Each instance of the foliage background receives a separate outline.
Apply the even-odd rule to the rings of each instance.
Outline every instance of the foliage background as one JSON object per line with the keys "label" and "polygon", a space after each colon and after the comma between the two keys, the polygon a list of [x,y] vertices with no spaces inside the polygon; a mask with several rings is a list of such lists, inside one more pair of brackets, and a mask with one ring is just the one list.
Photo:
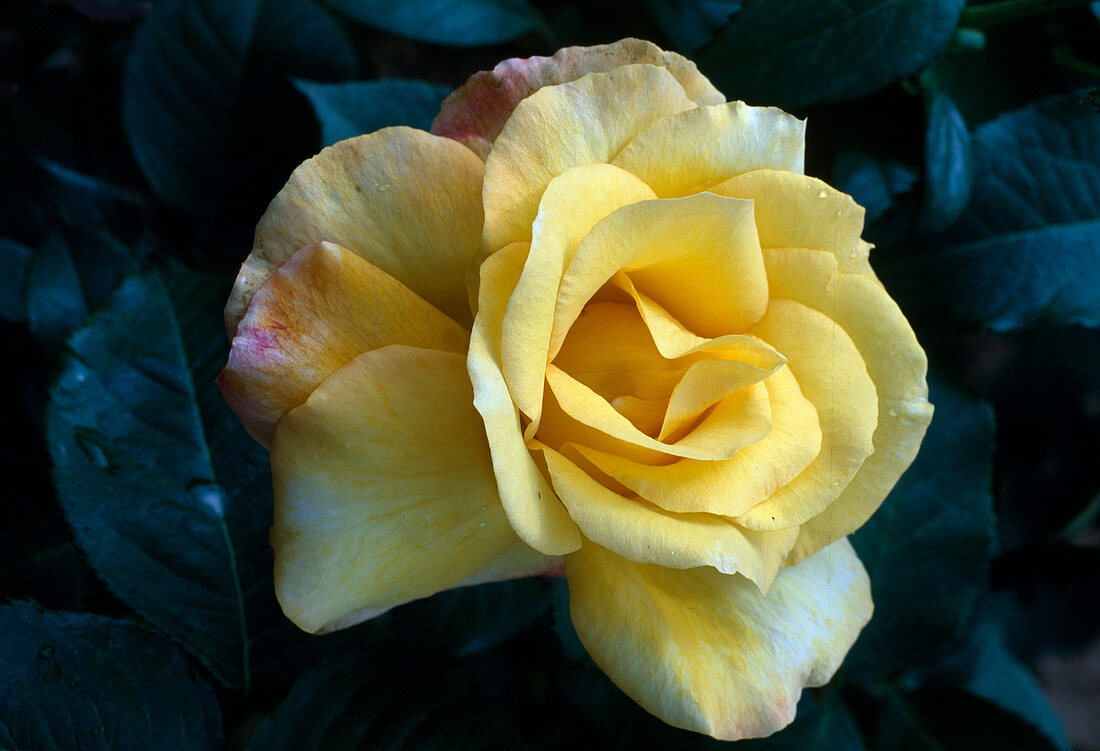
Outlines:
{"label": "foliage background", "polygon": [[877,614],[831,685],[806,692],[794,726],[744,749],[1095,749],[1100,741],[1100,494],[1100,4],[1014,0],[964,6],[963,0],[605,0],[65,0],[13,0],[0,9],[0,344],[4,351],[0,460],[6,482],[0,542],[0,749],[552,749],[595,742],[607,748],[708,749],[722,744],[663,726],[633,705],[591,665],[570,628],[563,582],[534,579],[447,592],[336,635],[308,638],[285,622],[273,599],[266,531],[271,515],[267,459],[224,406],[212,381],[227,354],[220,309],[257,219],[294,167],[327,143],[394,123],[427,127],[442,97],[471,74],[504,59],[638,35],[690,55],[731,99],[780,105],[809,118],[807,170],[855,196],[867,209],[874,264],[930,352],[935,420],[917,462],[854,542],[872,576]]}

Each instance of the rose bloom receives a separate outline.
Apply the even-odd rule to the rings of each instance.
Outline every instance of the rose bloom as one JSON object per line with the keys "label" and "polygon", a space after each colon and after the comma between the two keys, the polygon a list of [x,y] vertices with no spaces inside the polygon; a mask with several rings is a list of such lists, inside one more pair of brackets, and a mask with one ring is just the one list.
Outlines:
{"label": "rose bloom", "polygon": [[451,587],[534,574],[565,574],[575,630],[597,664],[633,699],[668,723],[724,739],[768,735],[792,721],[802,688],[828,682],[872,613],[868,576],[845,537],[868,519],[915,456],[933,410],[927,400],[926,359],[903,315],[875,277],[861,233],[864,212],[850,197],[803,173],[804,123],[779,110],[729,102],[686,59],[636,39],[605,46],[564,49],[552,57],[510,60],[474,77],[445,101],[430,133],[393,127],[338,143],[298,167],[262,217],[225,313],[233,348],[219,383],[252,435],[270,449],[276,500],[272,536],[277,594],[287,616],[307,632],[331,631]]}

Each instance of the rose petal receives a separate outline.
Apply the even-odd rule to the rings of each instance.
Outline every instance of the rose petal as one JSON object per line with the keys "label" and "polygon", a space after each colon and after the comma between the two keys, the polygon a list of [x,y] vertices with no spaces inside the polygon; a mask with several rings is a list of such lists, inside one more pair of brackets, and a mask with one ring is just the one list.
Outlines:
{"label": "rose petal", "polygon": [[732,102],[685,111],[657,121],[633,138],[611,162],[641,178],[662,198],[677,197],[699,192],[740,173],[763,168],[772,168],[801,173],[803,168],[805,122],[775,108],[752,107],[742,102]]}
{"label": "rose petal", "polygon": [[476,156],[456,142],[404,127],[386,129],[337,143],[300,165],[271,204],[257,227],[254,248],[240,270],[226,310],[226,328],[232,338],[255,290],[298,249],[323,241],[338,243],[391,275],[459,323],[469,325],[471,318],[464,282],[467,265],[479,248],[482,219],[481,199],[483,164]]}
{"label": "rose petal", "polygon": [[543,477],[524,443],[519,413],[511,399],[501,370],[500,353],[500,330],[507,298],[493,291],[513,288],[521,275],[528,251],[527,243],[517,243],[501,250],[489,257],[482,266],[482,292],[472,334],[468,359],[468,373],[473,385],[474,404],[484,421],[484,430],[488,438],[501,501],[510,523],[520,538],[533,548],[547,555],[561,555],[577,549],[580,544],[579,532],[550,486]]}
{"label": "rose petal", "polygon": [[705,567],[683,571],[630,562],[588,542],[566,559],[572,619],[583,644],[600,667],[634,700],[669,724],[727,740],[768,735],[792,722],[803,686],[820,686],[831,678],[872,612],[868,576],[848,543],[842,540],[797,566],[781,570],[765,598],[750,581]]}
{"label": "rose petal", "polygon": [[303,405],[289,412],[278,425],[271,454],[276,506],[271,538],[275,554],[275,586],[284,613],[304,630],[315,632],[363,608],[385,608],[452,587],[489,565],[517,543],[499,503],[488,448],[483,437],[481,421],[471,405],[472,396],[462,355],[395,345],[362,354],[324,381]]}
{"label": "rose petal", "polygon": [[675,78],[666,69],[647,65],[629,65],[604,73],[592,73],[570,83],[539,89],[518,104],[495,143],[485,164],[484,215],[483,243],[494,250],[514,241],[530,241],[540,199],[550,181],[573,166],[609,162],[630,139],[657,119],[695,107]]}
{"label": "rose petal", "polygon": [[777,170],[758,170],[740,175],[710,188],[712,192],[722,195],[753,200],[756,224],[762,248],[804,248],[829,251],[835,255],[842,271],[873,275],[868,262],[869,245],[861,240],[865,211],[851,197],[832,188],[818,179]]}
{"label": "rose petal", "polygon": [[925,378],[928,362],[903,314],[875,278],[838,273],[838,258],[828,253],[786,249],[765,251],[771,284],[775,293],[820,310],[844,328],[858,349],[877,390],[878,419],[873,438],[874,451],[832,505],[803,525],[801,536],[791,557],[795,562],[860,527],[871,516],[916,455],[932,415]]}
{"label": "rose petal", "polygon": [[765,591],[770,587],[798,534],[796,529],[765,531],[748,530],[725,518],[709,514],[677,514],[655,507],[639,498],[625,497],[599,483],[592,475],[562,454],[547,447],[544,451],[549,472],[556,491],[586,538],[628,560],[678,569],[711,566],[726,574],[740,573]]}
{"label": "rose petal", "polygon": [[788,367],[797,380],[803,394],[816,409],[823,437],[819,455],[799,476],[773,493],[764,501],[738,517],[739,522],[751,528],[769,529],[799,525],[818,514],[836,498],[874,449],[872,438],[878,419],[877,394],[859,350],[844,330],[838,324],[821,313],[798,302],[773,298],[764,317],[750,332],[772,345],[788,358]]}
{"label": "rose petal", "polygon": [[685,513],[705,512],[733,517],[745,512],[797,477],[818,456],[822,440],[816,409],[802,394],[789,368],[782,368],[763,382],[771,402],[772,420],[771,430],[765,438],[741,449],[726,461],[700,461],[684,459],[662,466],[653,466],[611,453],[578,445],[577,450],[601,471],[647,500],[669,511]]}
{"label": "rose petal", "polygon": [[463,354],[468,346],[468,332],[391,276],[351,252],[328,242],[300,249],[259,287],[237,329],[227,363],[218,380],[224,395],[254,438],[266,447],[270,447],[276,424],[285,413],[304,402],[317,385],[360,353],[391,344],[403,344]]}
{"label": "rose petal", "polygon": [[[547,356],[553,322],[555,300],[564,270],[572,258],[578,244],[598,221],[622,206],[655,197],[651,190],[638,179],[615,167],[603,163],[573,167],[550,181],[540,201],[538,216],[532,229],[531,249],[522,274],[509,299],[501,329],[501,353],[504,376],[515,403],[532,421],[535,431],[541,413]],[[491,293],[506,294],[507,290],[487,290]]]}
{"label": "rose petal", "polygon": [[619,209],[598,223],[583,240],[565,272],[558,295],[550,351],[551,359],[556,355],[575,320],[594,294],[616,274],[623,270],[637,290],[659,304],[694,334],[708,338],[743,332],[763,315],[768,299],[766,274],[752,219],[752,203],[705,193],[683,198],[642,201]]}
{"label": "rose petal", "polygon": [[511,58],[500,63],[491,71],[479,72],[443,101],[440,112],[431,125],[431,133],[453,138],[461,137],[480,142],[487,151],[520,101],[541,88],[573,81],[589,73],[606,72],[625,65],[644,63],[667,68],[681,86],[689,99],[699,105],[721,103],[725,98],[698,71],[694,63],[673,52],[666,52],[650,42],[637,39],[625,39],[612,44],[584,47],[569,47],[560,50],[551,57]]}

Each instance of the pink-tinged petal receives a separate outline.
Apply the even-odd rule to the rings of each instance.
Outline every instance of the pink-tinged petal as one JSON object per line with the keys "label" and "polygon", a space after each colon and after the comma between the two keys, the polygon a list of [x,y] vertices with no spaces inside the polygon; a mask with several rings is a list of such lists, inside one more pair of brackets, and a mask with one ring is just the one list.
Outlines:
{"label": "pink-tinged petal", "polygon": [[670,724],[725,740],[767,736],[792,722],[802,688],[823,685],[834,674],[872,612],[868,577],[847,540],[838,542],[800,564],[780,571],[765,597],[746,577],[723,574],[710,567],[681,570],[631,562],[587,541],[578,552],[566,557],[572,619],[582,642],[597,663],[621,689],[650,712]]}
{"label": "pink-tinged petal", "polygon": [[481,199],[483,163],[461,144],[407,127],[388,128],[334,144],[299,166],[270,205],[257,227],[253,249],[241,268],[225,312],[227,331],[232,338],[253,294],[273,272],[300,248],[326,240],[340,245],[388,273],[460,324],[468,326],[472,318],[465,289],[466,267],[479,249],[482,221]]}
{"label": "pink-tinged petal", "polygon": [[455,586],[490,567],[518,543],[499,504],[489,452],[461,355],[394,345],[362,354],[324,381],[303,405],[286,414],[276,430],[271,456],[276,508],[270,541],[275,551],[275,590],[286,615],[304,630],[314,632],[353,622],[355,618]]}
{"label": "pink-tinged petal", "polygon": [[508,299],[498,291],[513,289],[522,272],[529,248],[526,243],[515,243],[490,256],[481,267],[482,290],[468,353],[468,370],[474,393],[474,405],[484,420],[484,432],[488,436],[501,502],[515,533],[531,547],[547,555],[562,555],[577,549],[581,543],[579,531],[536,464],[525,443],[519,412],[512,400],[501,369],[500,348],[500,331]]}
{"label": "pink-tinged petal", "polygon": [[463,140],[479,153],[492,145],[519,102],[541,88],[570,82],[590,73],[605,73],[623,65],[647,64],[668,69],[679,83],[689,99],[698,105],[719,104],[725,99],[698,71],[694,63],[673,52],[666,52],[649,42],[637,39],[625,39],[612,44],[561,49],[551,57],[512,58],[499,63],[493,70],[478,72],[445,100],[430,129],[433,134]]}
{"label": "pink-tinged petal", "polygon": [[466,352],[469,336],[467,331],[391,276],[351,252],[328,242],[300,249],[257,290],[233,340],[228,362],[218,380],[226,399],[255,439],[269,448],[279,418],[303,402],[322,381],[359,354],[394,343],[458,353]]}
{"label": "pink-tinged petal", "polygon": [[513,242],[530,242],[540,200],[550,182],[571,168],[586,164],[607,163],[639,132],[660,118],[695,107],[668,70],[648,65],[628,65],[603,73],[592,73],[571,82],[539,90],[519,103],[498,137],[485,164],[483,245],[494,250]]}

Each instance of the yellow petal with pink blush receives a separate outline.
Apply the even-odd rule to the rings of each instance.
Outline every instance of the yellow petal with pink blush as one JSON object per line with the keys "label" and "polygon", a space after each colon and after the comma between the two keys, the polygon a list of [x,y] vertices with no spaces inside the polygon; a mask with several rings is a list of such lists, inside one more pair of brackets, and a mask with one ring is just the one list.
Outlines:
{"label": "yellow petal with pink blush", "polygon": [[873,611],[866,572],[847,541],[840,541],[796,566],[780,570],[765,598],[747,577],[723,574],[710,566],[681,570],[629,561],[587,540],[579,551],[565,558],[572,620],[582,642],[595,661],[621,689],[650,712],[671,725],[728,740],[769,735],[792,722],[803,687],[821,686],[831,678]]}
{"label": "yellow petal with pink blush", "polygon": [[463,354],[468,346],[468,332],[391,276],[351,252],[328,242],[300,249],[257,290],[233,340],[228,361],[218,380],[224,395],[255,439],[269,448],[277,422],[287,412],[302,403],[321,382],[360,353],[391,344],[403,344]]}
{"label": "yellow petal with pink blush", "polygon": [[454,141],[405,127],[389,128],[334,144],[299,166],[269,206],[257,228],[253,250],[242,266],[225,312],[227,329],[231,337],[253,294],[275,270],[300,248],[324,241],[339,244],[397,279],[451,318],[468,327],[472,321],[464,281],[467,266],[478,250],[482,221],[481,199],[483,164],[472,152]]}

